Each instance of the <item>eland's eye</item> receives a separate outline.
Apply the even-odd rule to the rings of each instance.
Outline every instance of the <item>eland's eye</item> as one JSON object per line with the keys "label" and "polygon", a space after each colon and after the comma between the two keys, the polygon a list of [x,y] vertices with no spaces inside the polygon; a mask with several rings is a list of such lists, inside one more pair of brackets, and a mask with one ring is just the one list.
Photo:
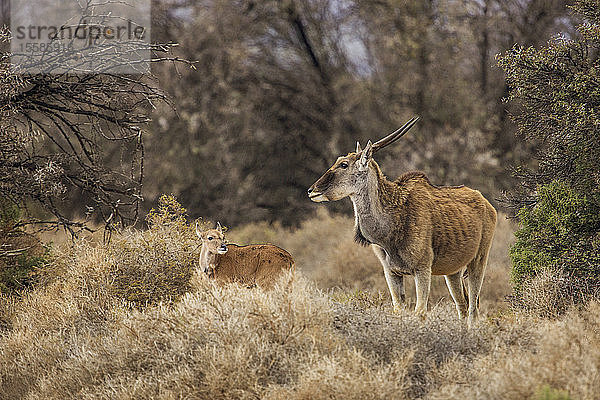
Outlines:
{"label": "eland's eye", "polygon": [[210,235],[208,238],[209,241],[212,241],[213,239],[212,235],[211,237]]}
{"label": "eland's eye", "polygon": [[340,168],[346,169],[347,167],[348,169],[348,164],[347,162],[343,162],[340,164]]}

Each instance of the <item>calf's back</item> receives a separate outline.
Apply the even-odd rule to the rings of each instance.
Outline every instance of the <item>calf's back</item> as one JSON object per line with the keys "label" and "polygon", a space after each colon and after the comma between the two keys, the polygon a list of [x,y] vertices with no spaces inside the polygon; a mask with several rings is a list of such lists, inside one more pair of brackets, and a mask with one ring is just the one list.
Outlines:
{"label": "calf's back", "polygon": [[290,254],[285,250],[273,245],[267,244],[260,244],[241,246],[229,244],[227,253],[217,255],[214,276],[217,280],[227,282],[237,282],[249,286],[257,285],[266,288],[272,287],[283,271],[294,270],[294,261]]}

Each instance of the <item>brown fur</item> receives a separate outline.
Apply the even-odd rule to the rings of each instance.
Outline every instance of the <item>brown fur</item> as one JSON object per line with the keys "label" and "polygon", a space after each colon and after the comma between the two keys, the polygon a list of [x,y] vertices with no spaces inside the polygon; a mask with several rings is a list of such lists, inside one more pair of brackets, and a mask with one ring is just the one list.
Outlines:
{"label": "brown fur", "polygon": [[[392,182],[385,177],[375,161],[371,161],[373,168],[376,169],[380,188],[379,197],[384,209],[396,222],[395,229],[389,233],[397,238],[396,244],[399,249],[408,249],[412,247],[422,248],[430,244],[433,255],[432,275],[448,275],[456,272],[474,258],[484,236],[488,237],[493,234],[496,222],[496,211],[486,199],[477,191],[464,186],[433,186],[423,172],[407,172]],[[420,229],[414,229],[415,225]]]}
{"label": "brown fur", "polygon": [[229,245],[227,254],[216,254],[215,264],[214,278],[221,282],[235,282],[249,286],[253,286],[257,285],[263,288],[271,288],[284,270],[294,270],[294,262],[290,254],[286,251],[274,245],[268,244],[255,244],[245,246]]}

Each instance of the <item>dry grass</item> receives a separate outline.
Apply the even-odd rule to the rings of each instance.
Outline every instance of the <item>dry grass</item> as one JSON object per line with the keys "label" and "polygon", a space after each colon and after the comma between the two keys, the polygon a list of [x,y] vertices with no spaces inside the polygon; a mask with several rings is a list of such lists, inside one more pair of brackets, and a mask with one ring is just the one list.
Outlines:
{"label": "dry grass", "polygon": [[[179,218],[156,219],[149,231],[128,231],[108,245],[81,242],[72,248],[64,248],[48,272],[51,276],[20,300],[3,299],[0,305],[0,397],[8,399],[120,399],[143,398],[178,399],[270,399],[509,398],[600,398],[598,367],[600,363],[600,304],[594,303],[551,321],[525,313],[495,312],[505,293],[507,274],[501,248],[510,240],[509,228],[503,226],[492,256],[490,274],[496,287],[483,292],[495,316],[484,318],[470,331],[456,317],[453,305],[446,300],[433,305],[425,317],[416,317],[408,309],[394,315],[391,310],[377,261],[370,251],[352,244],[348,219],[321,214],[294,232],[267,225],[254,225],[230,232],[230,236],[244,242],[268,240],[288,248],[295,256],[300,270],[295,276],[286,274],[272,292],[233,286],[220,287],[192,271],[197,245],[190,228]],[[322,288],[339,286],[334,293],[318,289]],[[127,281],[144,284],[127,287]]]}
{"label": "dry grass", "polygon": [[545,269],[538,272],[536,276],[525,279],[521,282],[518,295],[511,295],[509,299],[513,307],[519,310],[523,310],[530,314],[548,318],[556,318],[580,304],[585,304],[591,301],[600,299],[600,288],[596,282],[572,276],[558,269]]}
{"label": "dry grass", "polygon": [[[530,343],[525,345],[509,344],[467,363],[462,360],[455,360],[449,363],[440,370],[439,381],[445,383],[427,396],[432,399],[465,398],[521,399],[538,397],[543,398],[565,399],[569,397],[543,397],[544,387],[558,389],[577,399],[600,399],[600,303],[592,302],[584,309],[579,311],[572,309],[566,316],[559,320],[542,320],[522,315],[513,320],[503,321],[498,327],[503,330],[514,329],[516,325],[530,324],[536,330],[532,334]],[[519,336],[523,336],[525,332],[518,332]]]}

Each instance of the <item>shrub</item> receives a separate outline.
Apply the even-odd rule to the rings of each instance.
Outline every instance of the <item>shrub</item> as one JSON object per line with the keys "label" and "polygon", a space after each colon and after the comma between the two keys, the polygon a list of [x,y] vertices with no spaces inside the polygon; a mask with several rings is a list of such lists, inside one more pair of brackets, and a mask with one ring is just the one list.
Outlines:
{"label": "shrub", "polygon": [[518,215],[523,227],[517,232],[517,241],[511,252],[513,263],[513,279],[518,299],[523,281],[536,276],[541,270],[558,271],[569,279],[580,280],[574,287],[598,287],[600,280],[600,83],[598,76],[600,65],[597,50],[600,46],[600,3],[596,0],[577,0],[572,7],[584,22],[577,28],[578,34],[574,37],[558,36],[540,49],[522,47],[518,45],[499,58],[499,63],[506,73],[510,99],[518,102],[519,111],[514,118],[521,136],[538,150],[534,162],[516,170],[522,185],[509,196],[509,203],[520,210]]}
{"label": "shrub", "polygon": [[600,303],[592,301],[580,310],[572,309],[557,320],[541,320],[526,313],[520,313],[505,321],[497,320],[492,322],[499,328],[491,335],[502,340],[494,339],[496,350],[476,359],[472,362],[459,359],[449,362],[438,372],[437,377],[442,383],[426,396],[431,399],[568,399],[567,395],[574,399],[598,399],[598,363],[600,359]]}
{"label": "shrub", "polygon": [[[65,53],[57,56],[52,64],[44,62],[41,73],[24,73],[29,65],[36,65],[34,53],[21,54],[17,64],[11,64],[10,39],[16,32],[10,32],[3,22],[0,28],[0,107],[0,197],[9,197],[17,202],[30,204],[44,211],[48,225],[65,228],[72,233],[79,232],[86,224],[73,219],[83,213],[97,220],[110,221],[110,224],[136,224],[142,199],[141,193],[144,168],[143,140],[146,132],[144,125],[148,119],[149,107],[167,100],[167,95],[152,82],[141,76],[103,73],[59,74],[49,72],[58,66],[73,68],[80,72],[91,71],[82,54],[78,53],[78,61]],[[106,42],[104,46],[105,60],[117,68],[131,66],[131,54],[167,53],[172,44],[147,44],[139,41],[129,43],[126,50],[115,43]],[[85,20],[94,19],[92,7],[81,7]]]}
{"label": "shrub", "polygon": [[406,310],[396,315],[376,304],[332,301],[303,277],[283,276],[277,287],[268,292],[231,285],[220,287],[205,279],[198,279],[192,289],[175,303],[150,306],[140,310],[123,307],[118,301],[110,303],[90,295],[89,289],[72,294],[45,289],[30,293],[14,312],[12,329],[0,337],[0,391],[8,398],[53,399],[74,398],[141,398],[288,399],[327,398],[333,399],[442,398],[532,398],[547,384],[558,392],[567,391],[577,398],[593,398],[597,378],[593,366],[599,356],[598,327],[598,306],[567,315],[564,321],[539,322],[527,315],[483,321],[470,330],[456,318],[453,306],[437,306],[422,318]]}
{"label": "shrub", "polygon": [[[196,236],[194,224],[188,225],[186,221],[186,211],[172,196],[161,196],[157,209],[151,210],[147,217],[148,229],[144,231],[129,229],[113,235],[109,243],[94,244],[84,239],[77,240],[73,246],[56,250],[56,256],[53,262],[43,270],[42,282],[47,286],[58,278],[67,276],[75,282],[86,281],[90,288],[110,297],[126,302],[131,306],[142,308],[151,304],[174,301],[190,290],[190,281],[196,268],[200,249],[200,243]],[[200,225],[206,226],[207,222],[200,221]],[[81,267],[73,269],[74,264]]]}
{"label": "shrub", "polygon": [[[110,243],[106,248],[108,265],[107,270],[112,282],[108,290],[116,296],[141,307],[163,301],[174,301],[190,290],[190,281],[197,264],[199,249],[199,242],[194,231],[195,226],[186,224],[186,210],[170,195],[162,195],[159,200],[158,207],[150,211],[146,219],[149,229],[142,232],[131,231]],[[201,227],[207,224],[201,223]]]}
{"label": "shrub", "polygon": [[547,385],[543,385],[545,386],[541,387],[536,395],[535,400],[571,400],[571,398],[567,392],[554,389]]}
{"label": "shrub", "polygon": [[597,192],[600,181],[600,97],[600,60],[597,56],[597,50],[600,46],[600,3],[596,0],[576,0],[572,7],[584,22],[577,28],[578,34],[571,38],[561,34],[549,41],[548,45],[539,49],[517,45],[499,58],[499,64],[505,71],[510,100],[517,102],[520,110],[514,116],[519,134],[527,141],[538,148],[534,163],[517,171],[522,185],[526,192],[514,193],[517,204],[522,206],[536,201],[534,192],[538,185],[546,185],[557,179],[566,182],[569,186],[582,193]]}
{"label": "shrub", "polygon": [[[158,207],[150,211],[146,219],[149,229],[143,232],[131,232],[110,244],[107,249],[109,263],[108,272],[112,275],[113,283],[111,289],[113,293],[139,307],[164,301],[176,300],[190,289],[190,280],[197,264],[199,249],[199,242],[194,231],[195,227],[186,223],[187,212],[172,195],[162,195],[159,200]],[[201,223],[201,227],[207,224]]]}
{"label": "shrub", "polygon": [[[517,240],[511,250],[511,257],[513,262],[512,279],[514,283],[517,297],[525,293],[522,289],[524,280],[532,278],[544,271],[545,275],[554,270],[558,275],[554,278],[555,282],[562,281],[560,292],[566,296],[565,289],[588,288],[591,292],[595,291],[600,283],[600,195],[585,195],[572,189],[566,182],[555,181],[550,184],[540,187],[538,203],[533,207],[520,209],[519,216],[522,226],[516,233]],[[582,296],[572,293],[568,297],[573,300],[583,300]],[[568,279],[570,283],[567,288],[563,283]],[[562,309],[561,305],[557,305],[558,309]],[[548,299],[553,296],[550,292]]]}
{"label": "shrub", "polygon": [[588,301],[594,298],[600,298],[600,288],[588,279],[580,279],[570,276],[559,270],[544,269],[538,272],[535,277],[528,277],[522,281],[517,295],[509,296],[513,307],[526,311],[534,315],[549,318],[555,318],[564,313],[571,307]]}

